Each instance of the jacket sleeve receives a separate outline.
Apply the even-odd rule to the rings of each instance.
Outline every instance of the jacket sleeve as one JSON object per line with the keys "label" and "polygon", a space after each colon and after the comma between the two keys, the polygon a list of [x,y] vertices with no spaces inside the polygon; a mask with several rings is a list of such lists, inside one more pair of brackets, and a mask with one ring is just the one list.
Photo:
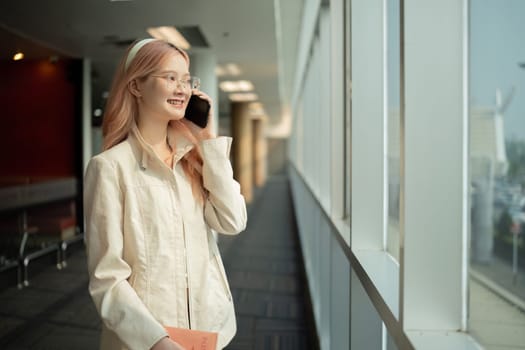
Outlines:
{"label": "jacket sleeve", "polygon": [[208,225],[215,231],[226,234],[235,234],[239,233],[245,229],[247,220],[246,206],[244,198],[240,192],[240,184],[233,179],[233,172],[229,158],[232,139],[228,137],[220,137],[202,141],[201,147],[203,156],[203,177],[204,187],[209,191],[209,195],[206,201],[204,211],[205,219]]}
{"label": "jacket sleeve", "polygon": [[84,182],[84,207],[89,278],[89,291],[102,320],[107,327],[116,334],[129,349],[145,350],[151,348],[157,341],[168,335],[160,323],[156,321],[127,280],[131,274],[131,268],[123,258],[123,203],[124,197],[117,179],[115,167],[107,160],[98,155],[92,159],[88,165]]}

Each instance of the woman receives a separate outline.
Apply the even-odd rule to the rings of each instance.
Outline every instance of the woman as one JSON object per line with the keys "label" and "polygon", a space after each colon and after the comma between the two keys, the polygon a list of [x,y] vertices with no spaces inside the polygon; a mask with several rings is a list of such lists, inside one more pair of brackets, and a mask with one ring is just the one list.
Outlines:
{"label": "woman", "polygon": [[183,117],[192,92],[212,104],[209,96],[191,87],[188,55],[182,50],[162,40],[146,39],[131,45],[118,67],[107,104],[103,122],[104,152],[92,158],[86,171],[84,189],[88,268],[90,276],[89,290],[102,320],[101,349],[183,349],[167,336],[165,326],[218,332],[218,349],[225,347],[237,331],[232,299],[223,266],[212,230],[227,234],[237,234],[246,227],[246,207],[238,183],[233,180],[229,156],[231,138],[214,136],[211,110],[206,128],[200,128]]}

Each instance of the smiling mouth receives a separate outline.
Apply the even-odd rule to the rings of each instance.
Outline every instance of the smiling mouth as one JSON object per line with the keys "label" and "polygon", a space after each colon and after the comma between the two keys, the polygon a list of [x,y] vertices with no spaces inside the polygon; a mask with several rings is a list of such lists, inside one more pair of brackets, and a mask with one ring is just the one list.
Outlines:
{"label": "smiling mouth", "polygon": [[168,102],[170,104],[178,107],[182,107],[184,103],[184,99],[169,99]]}

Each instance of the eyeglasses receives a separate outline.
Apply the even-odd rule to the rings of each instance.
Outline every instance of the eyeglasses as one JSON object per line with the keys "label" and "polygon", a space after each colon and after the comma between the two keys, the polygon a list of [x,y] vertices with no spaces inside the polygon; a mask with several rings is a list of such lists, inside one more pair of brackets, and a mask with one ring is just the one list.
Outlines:
{"label": "eyeglasses", "polygon": [[175,74],[171,73],[167,73],[159,75],[150,75],[153,77],[163,78],[166,82],[168,90],[175,88],[177,81],[183,90],[187,90],[196,89],[200,89],[200,78],[193,76],[181,79],[179,79]]}

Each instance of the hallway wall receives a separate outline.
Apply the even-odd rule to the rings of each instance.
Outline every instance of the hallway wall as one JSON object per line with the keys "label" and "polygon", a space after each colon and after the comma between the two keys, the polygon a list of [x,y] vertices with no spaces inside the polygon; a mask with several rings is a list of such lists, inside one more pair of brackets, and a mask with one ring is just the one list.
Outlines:
{"label": "hallway wall", "polygon": [[281,138],[267,138],[267,148],[268,176],[276,175],[281,174],[286,171],[287,161],[287,139]]}
{"label": "hallway wall", "polygon": [[4,164],[10,164],[0,168],[0,177],[54,177],[75,176],[75,158],[76,144],[75,123],[78,106],[79,81],[78,66],[71,60],[61,60],[53,63],[47,60],[17,62],[7,61],[0,63],[0,74],[2,81],[0,88],[0,101],[2,105],[2,136],[0,140],[0,158]]}
{"label": "hallway wall", "polygon": [[[468,185],[465,171],[468,167],[467,137],[468,133],[467,92],[467,2],[424,0],[424,6],[417,0],[404,1],[404,8],[396,13],[391,12],[394,2],[385,0],[306,0],[301,30],[292,103],[293,129],[288,148],[290,178],[302,249],[321,349],[477,349],[478,345],[468,332],[467,292],[468,278]],[[404,53],[403,60],[391,58]],[[397,163],[391,161],[395,154]]]}
{"label": "hallway wall", "polygon": [[[288,152],[290,163],[288,170],[290,178],[302,249],[313,308],[321,349],[351,349],[351,267],[339,240],[349,239],[350,223],[348,219],[348,209],[344,205],[345,197],[349,195],[348,184],[350,180],[343,177],[348,161],[345,157],[344,127],[345,123],[344,113],[335,113],[330,101],[339,97],[338,93],[333,93],[331,84],[342,84],[344,78],[341,73],[333,79],[331,68],[331,25],[330,17],[333,11],[341,11],[337,6],[337,2],[332,2],[333,10],[323,4],[319,1],[311,1],[306,4],[300,41],[303,45],[303,50],[299,52],[298,68],[300,72],[296,78],[300,90],[295,91],[293,131],[288,144]],[[342,97],[338,100],[342,107]]]}

